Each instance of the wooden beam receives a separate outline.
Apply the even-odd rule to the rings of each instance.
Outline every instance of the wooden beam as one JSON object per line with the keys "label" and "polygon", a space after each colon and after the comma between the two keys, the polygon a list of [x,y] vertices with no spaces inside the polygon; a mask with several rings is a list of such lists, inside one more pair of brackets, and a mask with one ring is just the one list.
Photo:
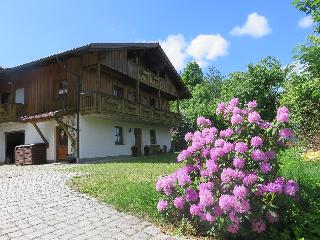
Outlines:
{"label": "wooden beam", "polygon": [[72,147],[75,147],[76,145],[76,141],[70,133],[68,128],[69,126],[59,119],[57,118],[55,118],[55,119],[59,125],[67,135],[71,142]]}
{"label": "wooden beam", "polygon": [[[96,80],[96,92],[101,91],[102,86],[101,79],[101,64],[99,63],[97,64],[96,75],[97,79]],[[99,94],[95,94],[96,102],[96,106],[95,106],[98,112],[101,112],[101,95]]]}
{"label": "wooden beam", "polygon": [[180,114],[180,108],[179,104],[180,106],[179,101],[179,96],[177,100],[177,106],[176,104],[177,110],[176,108],[178,114],[179,112]]}
{"label": "wooden beam", "polygon": [[137,103],[140,103],[140,88],[139,73],[139,59],[140,58],[136,57],[136,61],[137,71],[138,78],[136,78],[136,89]]}
{"label": "wooden beam", "polygon": [[157,71],[157,76],[159,80],[158,87],[158,91],[159,105],[159,109],[163,109],[161,107],[161,84],[160,73],[158,69]]}
{"label": "wooden beam", "polygon": [[46,145],[47,148],[49,148],[49,143],[42,132],[38,126],[36,122],[32,122],[32,124],[40,136],[43,141]]}
{"label": "wooden beam", "polygon": [[97,64],[96,73],[96,78],[97,76],[96,81],[96,92],[101,89],[101,64],[99,63]]}

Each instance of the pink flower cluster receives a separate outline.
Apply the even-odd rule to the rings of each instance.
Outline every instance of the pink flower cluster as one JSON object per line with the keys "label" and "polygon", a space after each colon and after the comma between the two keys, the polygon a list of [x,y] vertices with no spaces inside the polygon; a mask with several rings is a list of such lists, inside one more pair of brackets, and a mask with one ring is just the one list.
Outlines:
{"label": "pink flower cluster", "polygon": [[211,125],[211,121],[210,120],[205,118],[206,117],[201,117],[197,118],[197,125],[200,126],[210,126]]}
{"label": "pink flower cluster", "polygon": [[[179,212],[185,217],[190,215],[190,219],[197,218],[201,221],[206,222],[214,227],[221,227],[221,222],[227,225],[223,228],[231,234],[237,234],[241,228],[248,225],[248,220],[251,225],[251,231],[260,234],[267,230],[268,225],[279,221],[280,216],[273,207],[277,204],[276,200],[283,196],[296,198],[300,187],[294,180],[287,180],[277,176],[277,153],[284,145],[278,145],[274,142],[283,142],[292,136],[292,131],[286,125],[289,121],[289,113],[287,108],[283,107],[279,108],[275,122],[271,123],[263,121],[257,110],[257,103],[253,101],[247,103],[245,108],[240,108],[239,99],[235,98],[228,103],[220,103],[215,112],[224,118],[229,127],[220,131],[212,125],[211,121],[203,117],[197,119],[198,130],[193,133],[187,133],[184,137],[189,146],[176,157],[179,162],[186,162],[185,166],[168,176],[161,177],[156,184],[156,189],[163,194],[163,198],[159,201],[157,208],[160,212],[167,211],[175,211],[175,215]],[[269,194],[273,195],[272,202],[268,204],[262,199]],[[221,217],[225,221],[218,221]]]}

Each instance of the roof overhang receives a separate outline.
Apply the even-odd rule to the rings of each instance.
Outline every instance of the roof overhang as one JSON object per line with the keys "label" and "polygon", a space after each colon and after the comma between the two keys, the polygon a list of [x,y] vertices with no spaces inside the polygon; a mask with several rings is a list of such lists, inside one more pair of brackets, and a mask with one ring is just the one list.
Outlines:
{"label": "roof overhang", "polygon": [[90,44],[52,55],[33,61],[20,65],[13,67],[0,70],[0,72],[7,73],[14,71],[19,71],[33,66],[52,63],[56,63],[61,58],[81,56],[81,54],[88,52],[104,51],[109,50],[123,49],[124,48],[132,50],[139,50],[143,49],[147,50],[150,49],[154,49],[158,52],[161,59],[165,62],[168,67],[169,72],[171,77],[175,80],[179,90],[179,94],[181,99],[187,98],[191,98],[191,94],[179,75],[171,62],[161,47],[159,43],[90,43]]}

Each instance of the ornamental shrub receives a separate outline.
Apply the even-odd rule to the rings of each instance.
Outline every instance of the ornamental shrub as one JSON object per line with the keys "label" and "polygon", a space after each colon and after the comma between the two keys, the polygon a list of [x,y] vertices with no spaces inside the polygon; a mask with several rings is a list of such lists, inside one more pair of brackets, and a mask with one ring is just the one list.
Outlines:
{"label": "ornamental shrub", "polygon": [[272,122],[263,121],[257,109],[257,104],[254,100],[241,107],[238,99],[234,98],[228,103],[220,103],[216,110],[216,114],[221,116],[225,121],[227,128],[222,130],[215,128],[210,120],[203,117],[197,119],[198,130],[193,133],[187,133],[185,139],[189,146],[178,155],[177,161],[186,163],[183,167],[170,175],[161,177],[157,182],[156,188],[163,196],[156,208],[171,220],[177,222],[187,219],[197,228],[199,234],[207,234],[226,237],[248,238],[264,233],[281,219],[281,209],[286,201],[295,201],[300,186],[294,181],[285,179],[278,176],[279,166],[276,155],[285,147],[292,136],[292,130],[287,126],[289,122],[289,110],[285,107],[278,108],[276,119]]}

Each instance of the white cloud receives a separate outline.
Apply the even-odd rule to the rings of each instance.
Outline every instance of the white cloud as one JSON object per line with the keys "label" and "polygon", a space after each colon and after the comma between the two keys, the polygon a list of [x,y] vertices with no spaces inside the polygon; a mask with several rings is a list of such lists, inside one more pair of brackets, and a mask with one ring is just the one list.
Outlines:
{"label": "white cloud", "polygon": [[227,53],[228,48],[229,44],[220,34],[212,35],[203,35],[201,34],[197,36],[197,37],[193,39],[186,50],[187,53],[197,61],[199,62],[199,64],[204,66],[209,64],[209,62],[217,58],[218,57],[226,55]]}
{"label": "white cloud", "polygon": [[169,58],[172,63],[177,70],[182,70],[185,66],[187,61],[191,60],[195,60],[202,67],[206,67],[212,61],[221,56],[227,55],[229,44],[220,34],[215,34],[207,35],[201,34],[192,39],[190,42],[187,42],[182,34],[178,34],[176,35],[169,35],[164,41],[160,41],[160,44]]}
{"label": "white cloud", "polygon": [[176,35],[169,35],[164,41],[160,41],[160,44],[163,49],[176,69],[180,70],[185,66],[185,62],[187,58],[187,56],[185,52],[186,44],[184,37],[181,33]]}
{"label": "white cloud", "polygon": [[313,21],[311,16],[309,15],[307,16],[306,16],[300,19],[298,23],[298,26],[301,28],[308,28],[312,26],[313,25]]}
{"label": "white cloud", "polygon": [[259,38],[271,33],[272,29],[269,25],[268,20],[266,17],[254,12],[248,15],[246,23],[242,26],[237,26],[232,29],[230,33],[231,35],[236,36],[249,35],[255,38]]}

